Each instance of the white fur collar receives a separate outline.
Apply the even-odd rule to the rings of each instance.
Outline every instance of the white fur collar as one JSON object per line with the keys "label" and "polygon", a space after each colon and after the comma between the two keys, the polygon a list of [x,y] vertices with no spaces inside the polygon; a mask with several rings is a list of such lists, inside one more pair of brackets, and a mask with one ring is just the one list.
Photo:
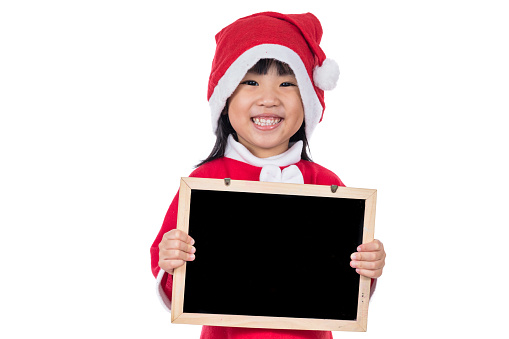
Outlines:
{"label": "white fur collar", "polygon": [[[259,158],[255,156],[244,146],[235,140],[232,135],[229,135],[225,152],[225,157],[246,163],[258,167],[262,167],[260,174],[259,181],[270,182],[278,182],[303,184],[304,182],[303,176],[298,167],[294,165],[301,160],[301,154],[303,145],[303,141],[299,141],[294,144],[284,153],[268,158]],[[282,170],[279,167],[289,166]]]}

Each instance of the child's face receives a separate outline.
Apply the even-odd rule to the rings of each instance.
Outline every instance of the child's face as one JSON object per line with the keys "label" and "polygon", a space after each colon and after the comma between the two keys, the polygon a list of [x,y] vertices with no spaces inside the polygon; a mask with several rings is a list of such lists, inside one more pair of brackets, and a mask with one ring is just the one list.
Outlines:
{"label": "child's face", "polygon": [[294,75],[278,75],[277,70],[273,66],[265,76],[254,73],[247,73],[229,100],[228,112],[230,121],[237,134],[240,143],[246,147],[254,155],[260,158],[264,158],[280,154],[288,150],[290,138],[297,132],[303,123],[304,111],[299,89]]}

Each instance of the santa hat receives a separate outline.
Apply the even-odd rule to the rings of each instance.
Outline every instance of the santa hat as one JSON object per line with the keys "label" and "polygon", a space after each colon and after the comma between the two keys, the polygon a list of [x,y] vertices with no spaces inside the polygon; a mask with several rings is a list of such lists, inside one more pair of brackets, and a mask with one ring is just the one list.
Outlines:
{"label": "santa hat", "polygon": [[215,37],[217,45],[208,86],[208,99],[211,110],[213,130],[215,134],[218,124],[218,120],[227,100],[232,94],[249,69],[261,59],[276,59],[289,65],[294,72],[299,88],[305,113],[306,135],[309,139],[313,130],[322,119],[325,107],[324,98],[324,90],[330,90],[335,87],[339,76],[339,68],[335,61],[327,58],[319,45],[323,31],[319,21],[312,13],[300,14],[284,14],[273,12],[264,12],[251,15],[240,19],[221,30]]}

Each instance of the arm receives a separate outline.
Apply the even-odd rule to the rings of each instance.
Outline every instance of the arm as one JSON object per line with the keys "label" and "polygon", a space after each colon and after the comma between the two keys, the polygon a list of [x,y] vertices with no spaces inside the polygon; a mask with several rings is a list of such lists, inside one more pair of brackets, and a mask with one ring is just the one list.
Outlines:
{"label": "arm", "polygon": [[173,277],[172,276],[174,268],[182,266],[185,261],[194,260],[194,256],[195,248],[193,247],[194,241],[191,237],[181,231],[176,229],[177,222],[178,202],[178,192],[170,205],[167,213],[160,231],[150,249],[151,257],[152,272],[157,280],[156,287],[157,293],[163,305],[169,310],[171,307],[171,301]]}

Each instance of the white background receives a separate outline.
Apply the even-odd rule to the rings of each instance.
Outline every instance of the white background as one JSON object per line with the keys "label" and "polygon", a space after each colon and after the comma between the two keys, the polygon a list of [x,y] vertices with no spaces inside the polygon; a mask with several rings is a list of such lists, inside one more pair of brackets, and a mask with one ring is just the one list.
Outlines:
{"label": "white background", "polygon": [[[239,17],[266,10],[288,13],[314,12],[324,27],[322,46],[326,54],[337,61],[342,71],[337,89],[326,93],[327,109],[310,142],[313,160],[337,173],[348,186],[378,189],[376,236],[384,242],[387,253],[387,265],[370,306],[368,333],[335,333],[335,338],[420,338],[474,335],[500,336],[507,313],[508,172],[509,54],[508,48],[509,12],[502,1],[231,1],[190,2],[104,1],[3,1],[0,6],[0,183],[1,337],[104,338],[199,338],[200,326],[173,325],[156,298],[148,251],[178,186],[179,176],[187,176],[197,162],[207,156],[214,142],[206,97],[207,83],[215,47],[214,34]],[[217,266],[228,265],[226,257]]]}

